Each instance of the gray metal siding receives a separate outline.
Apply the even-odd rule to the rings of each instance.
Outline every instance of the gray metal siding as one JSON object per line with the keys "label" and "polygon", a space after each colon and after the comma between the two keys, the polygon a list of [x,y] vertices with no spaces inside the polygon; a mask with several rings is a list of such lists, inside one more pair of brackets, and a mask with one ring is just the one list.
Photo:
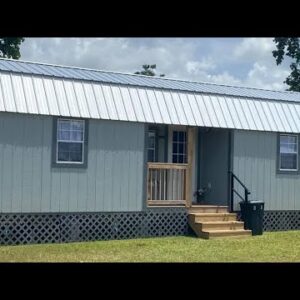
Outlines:
{"label": "gray metal siding", "polygon": [[228,153],[229,145],[229,130],[211,129],[207,132],[201,131],[200,157],[198,165],[200,169],[200,187],[205,187],[209,183],[211,183],[211,190],[206,193],[204,197],[204,203],[216,205],[228,205],[228,177],[229,157]]}
{"label": "gray metal siding", "polygon": [[87,169],[73,168],[51,167],[52,129],[52,117],[4,113],[0,113],[0,212],[77,212],[100,211],[138,211],[142,210],[143,195],[144,139],[144,124],[95,120],[89,120],[89,132],[88,165]]}
{"label": "gray metal siding", "polygon": [[[246,131],[234,130],[233,165],[233,171],[246,185],[251,191],[250,199],[265,201],[265,210],[300,210],[300,174],[278,174],[276,170],[277,164],[277,133],[249,132]],[[238,201],[235,197],[235,209],[239,209]]]}

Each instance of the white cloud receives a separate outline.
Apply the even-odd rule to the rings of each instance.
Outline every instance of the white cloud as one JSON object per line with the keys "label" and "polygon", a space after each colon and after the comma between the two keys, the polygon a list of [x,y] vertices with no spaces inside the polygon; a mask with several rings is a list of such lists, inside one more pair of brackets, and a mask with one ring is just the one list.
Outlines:
{"label": "white cloud", "polygon": [[241,58],[249,60],[253,60],[264,59],[268,57],[272,57],[271,51],[275,49],[275,45],[272,38],[244,38],[240,44],[234,49],[233,54],[235,58]]}
{"label": "white cloud", "polygon": [[186,64],[186,69],[189,74],[197,75],[197,74],[202,72],[216,69],[216,65],[212,58],[210,57],[205,57],[200,61],[188,61]]}
{"label": "white cloud", "polygon": [[287,88],[287,87],[283,82],[288,75],[289,75],[289,71],[279,66],[268,65],[268,63],[264,64],[263,63],[255,62],[252,68],[249,72],[245,82],[247,85],[265,89],[283,90]]}
{"label": "white cloud", "polygon": [[271,52],[274,47],[274,43],[271,38],[220,39],[149,38],[27,38],[21,47],[22,59],[43,62],[107,70],[133,73],[141,68],[142,64],[157,64],[157,74],[164,73],[167,77],[232,85],[244,85],[262,88],[275,89],[285,89],[283,82],[289,73],[287,65],[277,66]]}

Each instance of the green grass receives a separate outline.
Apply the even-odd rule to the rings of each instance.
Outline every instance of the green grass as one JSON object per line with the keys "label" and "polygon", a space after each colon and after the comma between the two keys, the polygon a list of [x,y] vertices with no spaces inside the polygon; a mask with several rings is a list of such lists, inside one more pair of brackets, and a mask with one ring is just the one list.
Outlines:
{"label": "green grass", "polygon": [[12,246],[0,246],[0,262],[300,262],[300,231],[287,231],[285,232],[267,232],[260,236],[255,236],[239,239],[230,238],[226,239],[210,240],[205,240],[192,237],[169,237],[123,240],[57,244],[30,245]]}

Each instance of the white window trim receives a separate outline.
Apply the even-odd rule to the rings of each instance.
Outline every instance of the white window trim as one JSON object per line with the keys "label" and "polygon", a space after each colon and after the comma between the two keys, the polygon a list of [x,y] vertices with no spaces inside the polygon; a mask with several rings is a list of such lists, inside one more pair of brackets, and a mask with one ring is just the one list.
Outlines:
{"label": "white window trim", "polygon": [[148,145],[147,150],[150,151],[148,150],[153,150],[154,154],[153,159],[154,157],[154,163],[156,160],[156,130],[149,130],[148,133],[148,140],[149,138],[149,134],[150,132],[154,134],[154,146],[153,148]]}
{"label": "white window trim", "polygon": [[[56,163],[59,164],[67,164],[74,165],[72,164],[79,165],[83,165],[84,163],[85,139],[85,122],[84,120],[76,119],[58,118],[57,121],[56,141]],[[81,141],[75,141],[69,140],[67,141],[58,139],[59,125],[58,127],[59,121],[74,121],[83,123],[83,140]],[[81,162],[67,161],[59,161],[58,158],[58,144],[59,142],[70,143],[81,143],[82,145],[82,160]]]}
{"label": "white window trim", "polygon": [[[185,126],[175,125],[171,125],[173,126],[169,126],[168,131],[168,162],[171,163],[172,163],[173,159],[173,131],[177,131],[186,132],[186,151],[187,149],[188,138],[187,133],[187,127]],[[188,160],[188,152],[186,152],[186,160]]]}
{"label": "white window trim", "polygon": [[[279,137],[279,171],[296,172],[298,172],[299,168],[298,166],[299,158],[299,146],[298,135],[296,134],[280,134]],[[281,142],[280,144],[281,136],[291,136],[296,137],[297,152],[291,153],[292,154],[296,154],[296,164],[297,168],[295,169],[285,169],[281,168],[281,154],[287,154],[285,153],[281,153],[280,148]]]}

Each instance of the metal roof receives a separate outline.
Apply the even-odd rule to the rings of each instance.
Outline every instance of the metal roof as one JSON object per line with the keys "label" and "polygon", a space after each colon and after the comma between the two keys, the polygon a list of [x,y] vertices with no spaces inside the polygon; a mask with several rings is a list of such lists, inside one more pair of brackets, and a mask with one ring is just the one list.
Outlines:
{"label": "metal roof", "polygon": [[45,76],[34,76],[27,74],[11,72],[0,72],[0,111],[6,112],[47,115],[112,120],[165,124],[200,126],[207,127],[232,128],[248,130],[273,131],[278,132],[300,132],[300,103],[265,100],[254,98],[246,98],[231,96],[190,92],[168,89],[142,87],[120,84],[110,84],[92,81],[75,80]]}
{"label": "metal roof", "polygon": [[209,83],[187,81],[167,78],[155,77],[113,72],[102,71],[75,67],[71,67],[30,62],[8,59],[0,59],[0,71],[4,71],[17,73],[39,75],[61,78],[83,80],[115,84],[135,86],[173,90],[224,95],[242,97],[253,98],[300,102],[300,93],[296,92],[278,91],[273,91],[254,88],[232,86],[220,85]]}

